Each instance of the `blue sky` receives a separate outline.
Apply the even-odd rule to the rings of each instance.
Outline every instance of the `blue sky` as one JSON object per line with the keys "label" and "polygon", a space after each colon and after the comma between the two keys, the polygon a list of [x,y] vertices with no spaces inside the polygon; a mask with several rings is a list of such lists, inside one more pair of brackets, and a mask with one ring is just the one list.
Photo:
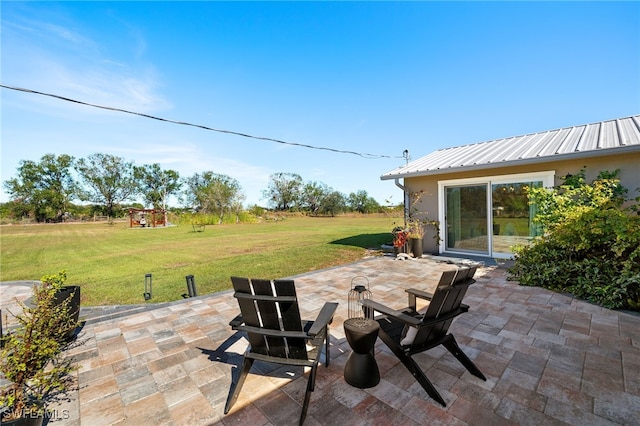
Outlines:
{"label": "blue sky", "polygon": [[[381,202],[401,203],[402,194],[391,181],[380,181],[380,175],[404,163],[403,149],[416,159],[437,149],[639,114],[640,110],[640,2],[627,2],[99,2],[2,2],[1,84],[37,90],[83,101],[216,128],[308,145],[380,155],[373,158],[309,149],[186,127],[115,112],[95,109],[36,95],[1,88],[1,181],[14,177],[20,160],[38,161],[45,153],[70,154],[79,159],[99,151],[122,157],[138,165],[156,163],[185,177],[209,170],[238,179],[250,203],[266,204],[262,194],[274,172],[298,173],[305,181],[322,182],[345,194],[362,189]],[[0,202],[9,200],[2,187]]]}

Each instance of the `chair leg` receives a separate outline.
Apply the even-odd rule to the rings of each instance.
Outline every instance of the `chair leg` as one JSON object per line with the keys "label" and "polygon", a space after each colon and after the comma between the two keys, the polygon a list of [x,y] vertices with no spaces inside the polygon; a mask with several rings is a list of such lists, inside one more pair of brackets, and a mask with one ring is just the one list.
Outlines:
{"label": "chair leg", "polygon": [[414,377],[422,387],[423,387],[430,397],[439,403],[444,407],[446,407],[445,401],[412,357],[404,352],[400,346],[396,344],[390,336],[381,329],[379,333],[379,336],[383,341],[393,352]]}
{"label": "chair leg", "polygon": [[460,348],[455,339],[453,335],[447,335],[451,338],[444,341],[443,344],[448,351],[455,356],[468,371],[473,375],[485,381],[486,381],[486,377],[483,374],[477,367]]}
{"label": "chair leg", "polygon": [[403,363],[409,370],[412,374],[425,390],[431,398],[438,402],[444,407],[446,407],[446,403],[442,397],[415,361],[410,356],[403,353],[403,355],[400,359]]}
{"label": "chair leg", "polygon": [[325,367],[329,367],[330,361],[330,338],[329,327],[328,324],[325,330]]}
{"label": "chair leg", "polygon": [[242,368],[239,375],[238,379],[228,397],[223,414],[227,414],[235,403],[238,397],[242,387],[254,361],[254,360],[245,356],[243,360]]}
{"label": "chair leg", "polygon": [[317,367],[317,365],[312,367],[308,380],[307,387],[303,404],[300,418],[299,422],[299,426],[302,426],[306,417],[307,412],[311,394],[313,391],[315,386],[315,382]]}

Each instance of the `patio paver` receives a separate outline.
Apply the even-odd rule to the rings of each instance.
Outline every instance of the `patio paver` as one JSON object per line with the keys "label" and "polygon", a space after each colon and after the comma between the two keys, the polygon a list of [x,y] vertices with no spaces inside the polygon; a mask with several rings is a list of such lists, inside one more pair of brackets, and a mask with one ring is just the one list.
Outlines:
{"label": "patio paver", "polygon": [[[381,374],[380,384],[370,389],[356,389],[345,383],[342,373],[349,350],[341,324],[347,316],[347,294],[353,277],[366,276],[375,300],[399,309],[407,304],[403,288],[416,287],[428,290],[436,284],[441,272],[456,266],[433,259],[397,260],[386,255],[294,277],[304,318],[312,319],[325,301],[341,302],[331,329],[331,367],[320,367],[305,425],[444,424],[448,425],[483,424],[582,425],[637,424],[640,417],[640,316],[604,309],[567,296],[506,281],[506,270],[496,267],[481,267],[476,274],[477,283],[470,288],[465,299],[471,310],[454,321],[450,329],[464,350],[487,377],[486,383],[470,374],[441,347],[415,356],[448,404],[445,409],[433,401],[379,339],[375,347]],[[255,368],[266,375],[250,374],[234,409],[225,417],[223,408],[246,341],[231,330],[227,323],[239,312],[231,291],[131,310],[110,309],[82,309],[87,322],[79,338],[85,343],[72,350],[79,366],[79,391],[72,395],[72,400],[58,407],[51,425],[296,425],[307,379],[299,380],[303,372],[256,362]],[[0,299],[3,309],[25,293],[24,288],[0,283]]]}

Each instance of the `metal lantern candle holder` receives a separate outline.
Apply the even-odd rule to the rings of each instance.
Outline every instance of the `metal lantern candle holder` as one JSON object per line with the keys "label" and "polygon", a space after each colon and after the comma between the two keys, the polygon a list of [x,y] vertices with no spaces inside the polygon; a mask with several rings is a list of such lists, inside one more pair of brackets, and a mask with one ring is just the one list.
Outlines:
{"label": "metal lantern candle holder", "polygon": [[373,319],[373,312],[369,309],[364,309],[362,300],[371,299],[372,292],[368,289],[369,285],[368,279],[363,276],[353,277],[351,284],[351,288],[348,294],[348,319]]}

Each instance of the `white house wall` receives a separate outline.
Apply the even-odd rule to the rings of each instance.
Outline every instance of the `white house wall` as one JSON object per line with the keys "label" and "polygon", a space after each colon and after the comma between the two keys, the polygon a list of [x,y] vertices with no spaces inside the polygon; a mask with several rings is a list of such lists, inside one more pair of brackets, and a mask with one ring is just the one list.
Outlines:
{"label": "white house wall", "polygon": [[[420,202],[412,206],[413,212],[425,217],[443,222],[438,201],[438,182],[460,179],[466,179],[505,175],[516,175],[525,173],[542,172],[551,170],[555,172],[555,186],[563,182],[559,177],[577,173],[584,167],[586,172],[586,178],[589,183],[603,170],[612,171],[619,169],[621,182],[629,191],[628,198],[634,198],[640,196],[640,152],[630,152],[623,155],[597,156],[566,160],[506,167],[490,167],[462,172],[404,178],[404,184],[409,193],[422,193]],[[440,250],[434,228],[428,226],[425,231],[424,246],[425,252],[436,253]]]}

